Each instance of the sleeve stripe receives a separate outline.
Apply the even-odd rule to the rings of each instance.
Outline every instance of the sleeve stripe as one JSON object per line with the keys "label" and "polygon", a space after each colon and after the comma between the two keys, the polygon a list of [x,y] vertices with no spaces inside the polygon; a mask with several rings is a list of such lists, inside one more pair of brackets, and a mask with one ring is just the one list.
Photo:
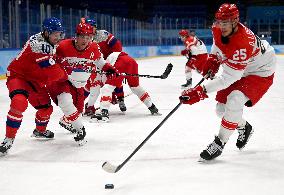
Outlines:
{"label": "sleeve stripe", "polygon": [[114,37],[113,35],[111,36],[110,36],[107,42],[107,44],[111,44],[110,43]]}
{"label": "sleeve stripe", "polygon": [[36,59],[36,62],[39,63],[41,61],[45,61],[43,60],[49,59],[50,56],[46,56]]}

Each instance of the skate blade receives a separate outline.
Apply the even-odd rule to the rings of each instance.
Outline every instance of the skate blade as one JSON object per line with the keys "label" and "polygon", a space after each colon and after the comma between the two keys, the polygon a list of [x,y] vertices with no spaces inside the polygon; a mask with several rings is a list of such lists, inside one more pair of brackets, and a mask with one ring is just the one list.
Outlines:
{"label": "skate blade", "polygon": [[0,152],[0,157],[3,157],[7,155],[9,153],[7,152],[3,152],[5,153]]}
{"label": "skate blade", "polygon": [[158,112],[159,113],[154,113],[150,115],[157,116],[161,116],[162,114]]}
{"label": "skate blade", "polygon": [[109,122],[109,118],[108,120],[104,120],[96,118],[93,118],[89,119],[89,122],[92,123],[108,123]]}
{"label": "skate blade", "polygon": [[200,157],[198,161],[196,162],[202,163],[206,163],[210,161],[204,159]]}
{"label": "skate blade", "polygon": [[34,138],[38,140],[50,140],[54,139],[54,137],[52,138],[43,137],[34,135],[35,134],[33,134],[29,137]]}
{"label": "skate blade", "polygon": [[86,144],[87,142],[87,140],[79,140],[81,141],[77,141],[75,142],[79,145],[77,146],[82,146]]}

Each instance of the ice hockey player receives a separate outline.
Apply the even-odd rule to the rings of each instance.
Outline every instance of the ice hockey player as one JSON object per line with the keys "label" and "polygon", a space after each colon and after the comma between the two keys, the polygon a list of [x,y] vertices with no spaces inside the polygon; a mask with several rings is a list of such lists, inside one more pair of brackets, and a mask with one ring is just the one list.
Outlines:
{"label": "ice hockey player", "polygon": [[179,35],[185,46],[185,49],[181,51],[181,55],[185,56],[188,60],[185,66],[185,69],[186,83],[180,86],[184,89],[189,88],[192,86],[192,69],[196,69],[197,64],[201,64],[206,63],[207,59],[207,50],[205,44],[199,39],[195,36],[191,35],[188,30],[179,30]]}
{"label": "ice hockey player", "polygon": [[46,129],[48,123],[53,109],[49,95],[45,86],[48,83],[59,80],[66,80],[67,76],[64,71],[60,68],[59,64],[56,64],[54,59],[54,47],[64,36],[64,30],[60,20],[55,17],[44,19],[42,26],[43,31],[30,37],[22,50],[14,60],[10,64],[7,69],[7,82],[6,84],[9,91],[9,96],[11,100],[10,109],[7,116],[6,127],[6,136],[0,147],[0,155],[6,154],[13,144],[17,132],[21,125],[23,114],[28,106],[28,101],[37,111],[35,117],[36,128],[33,132],[33,136],[39,138],[44,138],[48,139],[54,137],[54,133]]}
{"label": "ice hockey player", "polygon": [[[252,126],[242,117],[244,106],[251,107],[257,103],[267,91],[272,84],[275,70],[276,60],[274,49],[265,41],[260,40],[252,31],[239,22],[239,11],[236,5],[226,3],[221,5],[215,15],[216,22],[214,24],[212,29],[213,35],[213,40],[212,53],[219,55],[222,59],[221,64],[223,68],[222,74],[203,86],[199,86],[183,91],[182,95],[180,98],[182,103],[191,105],[207,98],[209,93],[217,91],[216,101],[217,100],[216,112],[218,116],[222,118],[219,133],[215,138],[213,142],[209,144],[207,148],[200,153],[200,161],[210,160],[214,159],[220,155],[233,132],[237,129],[239,135],[237,139],[236,145],[239,150],[244,148],[253,132]],[[216,66],[209,67],[206,69],[215,69]]]}
{"label": "ice hockey player", "polygon": [[[98,30],[96,21],[94,19],[86,18],[82,18],[81,21],[88,23],[93,27],[93,31],[94,35],[93,41],[94,41],[99,45],[101,53],[103,54],[105,60],[112,52],[121,52],[122,50],[122,44],[120,40],[118,39],[112,34],[105,30]],[[89,92],[90,94],[88,101],[85,106],[85,111],[84,115],[90,116],[94,114],[95,110],[94,106],[93,106],[97,99],[100,92],[101,87],[102,87],[105,80],[104,80],[103,76],[99,75],[91,75],[90,79],[84,88],[85,90],[85,95],[87,96]],[[116,87],[112,95],[112,103],[114,104],[118,103],[119,107],[122,112],[125,112],[127,109],[124,100],[124,94],[123,85]]]}
{"label": "ice hockey player", "polygon": [[185,73],[186,83],[180,86],[184,89],[190,88],[192,84],[192,69],[196,69],[197,64],[201,64],[206,63],[207,57],[207,50],[205,44],[199,39],[195,36],[193,36],[188,32],[188,30],[184,30],[184,29],[179,31],[179,35],[185,46],[185,49],[181,51],[181,55],[185,56],[188,60],[185,66]]}
{"label": "ice hockey player", "polygon": [[138,97],[147,107],[150,111],[152,115],[160,115],[155,105],[153,104],[149,95],[140,85],[139,81],[139,77],[129,76],[125,76],[119,75],[119,73],[138,74],[138,65],[136,61],[125,52],[112,52],[108,57],[106,61],[113,65],[118,72],[117,76],[108,77],[106,82],[101,90],[100,111],[90,118],[93,120],[97,119],[98,121],[109,122],[109,112],[108,112],[111,102],[111,94],[115,87],[121,85],[124,78],[126,79],[129,86],[133,93],[138,96]]}
{"label": "ice hockey player", "polygon": [[79,145],[83,145],[85,143],[84,139],[86,132],[82,122],[81,115],[84,105],[84,93],[83,89],[92,71],[96,71],[96,67],[98,67],[109,74],[116,73],[115,69],[108,63],[104,60],[96,42],[92,42],[93,34],[93,29],[91,25],[86,23],[79,23],[76,28],[76,37],[73,39],[66,39],[60,42],[60,43],[56,49],[57,58],[61,59],[61,66],[64,68],[68,75],[68,81],[62,82],[54,82],[48,86],[49,92],[51,97],[58,106],[60,107],[64,114],[63,121],[66,123],[59,122],[62,126],[73,132],[75,131],[77,135],[74,139]]}

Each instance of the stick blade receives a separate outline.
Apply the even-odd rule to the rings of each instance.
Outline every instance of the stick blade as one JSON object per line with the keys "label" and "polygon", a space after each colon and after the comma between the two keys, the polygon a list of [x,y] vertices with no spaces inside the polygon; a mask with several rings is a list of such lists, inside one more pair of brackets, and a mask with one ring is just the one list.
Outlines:
{"label": "stick blade", "polygon": [[118,166],[117,168],[117,166],[113,165],[107,161],[103,163],[102,168],[104,171],[111,173],[116,173],[117,171]]}
{"label": "stick blade", "polygon": [[167,65],[166,69],[163,74],[162,74],[160,78],[162,79],[166,79],[169,75],[170,74],[173,67],[173,66],[171,63]]}

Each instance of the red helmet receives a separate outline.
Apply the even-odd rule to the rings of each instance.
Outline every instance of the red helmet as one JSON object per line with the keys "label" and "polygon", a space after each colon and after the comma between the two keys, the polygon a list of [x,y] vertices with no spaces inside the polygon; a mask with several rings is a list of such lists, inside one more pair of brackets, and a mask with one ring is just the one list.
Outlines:
{"label": "red helmet", "polygon": [[76,29],[76,33],[78,34],[89,35],[93,34],[93,28],[90,24],[86,23],[83,23],[81,22],[77,25]]}
{"label": "red helmet", "polygon": [[224,5],[223,3],[215,14],[215,19],[218,20],[232,20],[238,18],[239,18],[239,11],[236,5],[234,4],[224,3]]}
{"label": "red helmet", "polygon": [[183,29],[179,31],[179,35],[184,37],[188,37],[189,35],[189,31],[184,29]]}

